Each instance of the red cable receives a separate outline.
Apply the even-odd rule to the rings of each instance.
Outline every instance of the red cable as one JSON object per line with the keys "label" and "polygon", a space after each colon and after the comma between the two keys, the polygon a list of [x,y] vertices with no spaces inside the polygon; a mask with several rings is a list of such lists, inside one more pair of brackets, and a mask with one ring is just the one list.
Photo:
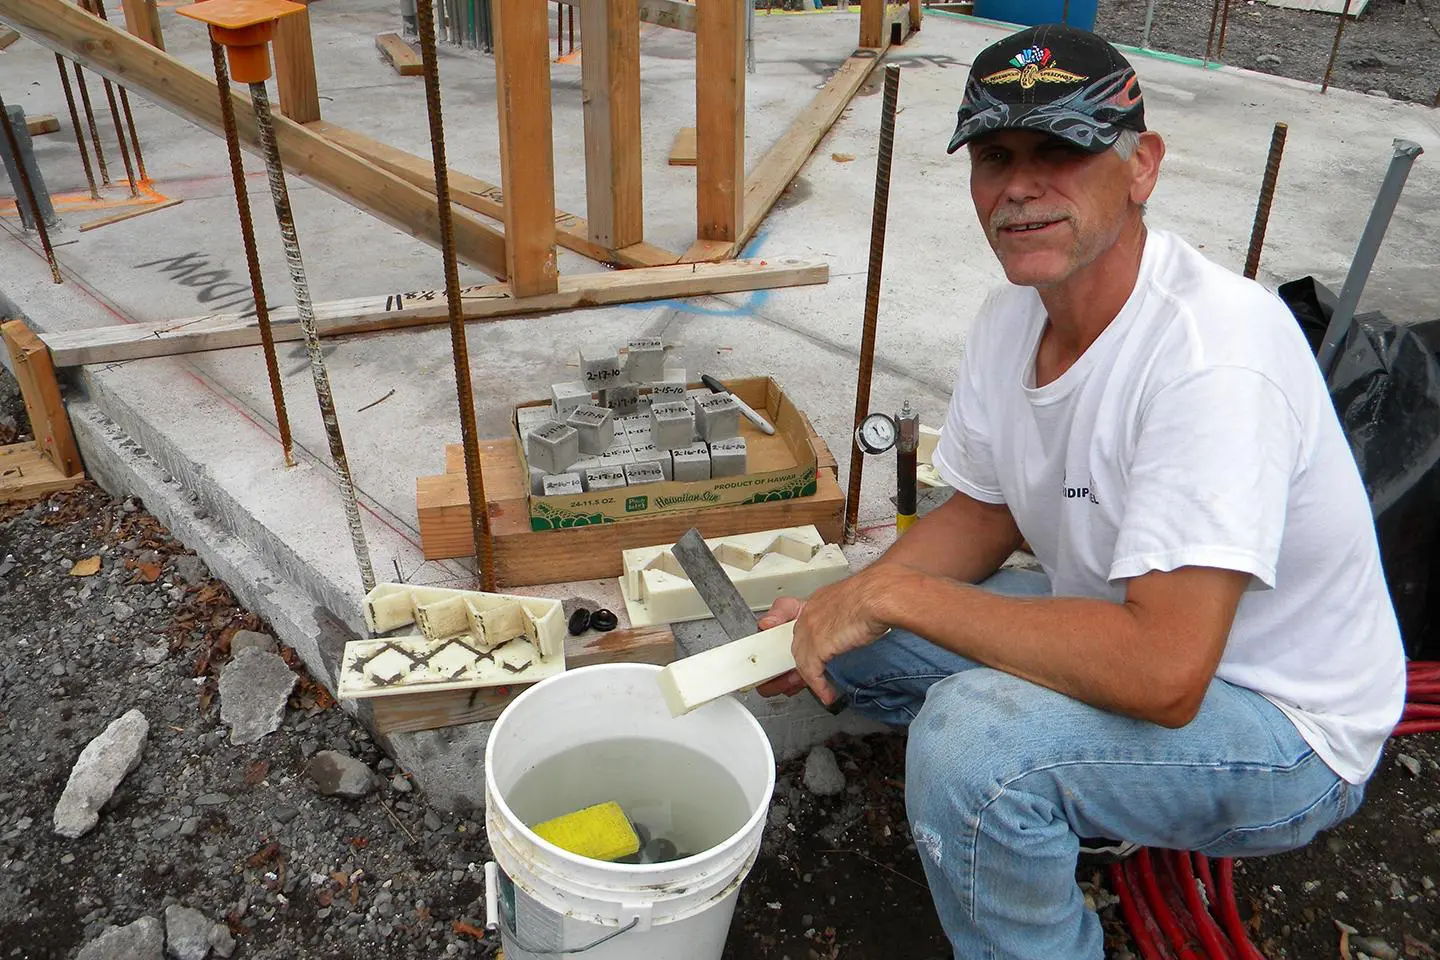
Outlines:
{"label": "red cable", "polygon": [[1197,852],[1193,855],[1195,859],[1196,873],[1200,878],[1205,889],[1206,897],[1212,912],[1217,909],[1218,901],[1218,895],[1209,858]]}
{"label": "red cable", "polygon": [[1141,848],[1135,857],[1143,894],[1165,936],[1178,953],[1181,960],[1206,960],[1197,954],[1184,934],[1160,891],[1158,880],[1154,870],[1149,848]]}
{"label": "red cable", "polygon": [[1440,704],[1406,703],[1402,719],[1407,720],[1434,719],[1440,719]]}
{"label": "red cable", "polygon": [[1168,940],[1162,931],[1150,904],[1144,895],[1139,873],[1138,862],[1134,856],[1125,861],[1126,878],[1135,897],[1145,927],[1159,955],[1165,960],[1177,960]]}
{"label": "red cable", "polygon": [[1196,925],[1198,936],[1211,960],[1234,960],[1235,955],[1219,932],[1207,910],[1197,887],[1189,853],[1184,851],[1173,851],[1171,855],[1171,865],[1189,912]]}
{"label": "red cable", "polygon": [[1137,897],[1120,863],[1109,864],[1109,874],[1110,882],[1120,900],[1121,913],[1135,943],[1142,960],[1160,960],[1161,955],[1157,949],[1141,913]]}
{"label": "red cable", "polygon": [[1210,955],[1200,934],[1200,920],[1190,910],[1183,891],[1183,886],[1173,859],[1174,852],[1157,848],[1151,854],[1161,891],[1170,910],[1176,919],[1189,946],[1205,960],[1224,960],[1223,955]]}
{"label": "red cable", "polygon": [[1415,720],[1400,723],[1392,730],[1391,737],[1420,733],[1440,732],[1440,720]]}
{"label": "red cable", "polygon": [[1263,955],[1254,947],[1249,938],[1239,914],[1235,898],[1233,875],[1233,860],[1227,857],[1219,860],[1218,885],[1220,920],[1230,939],[1240,953],[1249,960],[1264,960]]}
{"label": "red cable", "polygon": [[1440,697],[1440,680],[1429,680],[1416,683],[1410,683],[1407,687],[1406,696],[1409,701],[1418,698]]}

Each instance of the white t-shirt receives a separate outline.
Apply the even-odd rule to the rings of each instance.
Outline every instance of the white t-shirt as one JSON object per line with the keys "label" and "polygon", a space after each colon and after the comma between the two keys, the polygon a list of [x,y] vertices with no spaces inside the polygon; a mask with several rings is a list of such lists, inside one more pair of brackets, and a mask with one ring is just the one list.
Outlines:
{"label": "white t-shirt", "polygon": [[978,501],[1007,504],[1059,595],[1122,601],[1128,578],[1194,564],[1251,574],[1216,675],[1264,695],[1290,718],[1309,745],[1343,778],[1355,784],[1367,779],[1404,704],[1405,666],[1397,620],[1384,582],[1370,507],[1354,460],[1309,347],[1285,305],[1258,285],[1221,268],[1169,233],[1150,229],[1136,286],[1120,313],[1069,370],[1046,386],[1035,388],[1034,363],[1047,312],[1033,288],[1003,286],[986,300],[966,342],[961,371],[933,463],[948,483]]}

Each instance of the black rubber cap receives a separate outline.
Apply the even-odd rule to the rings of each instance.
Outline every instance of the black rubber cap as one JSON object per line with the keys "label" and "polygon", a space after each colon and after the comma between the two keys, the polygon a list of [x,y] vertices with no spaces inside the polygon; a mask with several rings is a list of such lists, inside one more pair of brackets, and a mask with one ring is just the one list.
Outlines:
{"label": "black rubber cap", "polygon": [[602,608],[595,611],[590,618],[590,627],[598,631],[607,632],[615,629],[618,624],[618,619],[614,613],[607,609]]}
{"label": "black rubber cap", "polygon": [[568,621],[568,631],[571,636],[578,636],[586,632],[592,625],[592,615],[590,611],[582,607],[576,609]]}

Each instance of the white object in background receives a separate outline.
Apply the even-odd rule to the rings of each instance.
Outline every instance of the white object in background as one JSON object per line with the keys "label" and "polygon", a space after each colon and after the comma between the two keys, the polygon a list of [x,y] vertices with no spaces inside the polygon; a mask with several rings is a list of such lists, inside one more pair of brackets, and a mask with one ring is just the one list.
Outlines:
{"label": "white object in background", "polygon": [[[813,525],[709,539],[705,541],[752,611],[766,611],[780,596],[807,598],[817,589],[851,575],[848,563],[839,545],[827,544]],[[632,627],[706,619],[712,615],[671,551],[673,544],[628,549],[622,552],[624,572],[619,581]]]}
{"label": "white object in background", "polygon": [[723,696],[749,689],[785,673],[796,666],[791,651],[794,625],[793,621],[671,663],[662,669],[659,680],[666,703],[673,715],[678,717]]}

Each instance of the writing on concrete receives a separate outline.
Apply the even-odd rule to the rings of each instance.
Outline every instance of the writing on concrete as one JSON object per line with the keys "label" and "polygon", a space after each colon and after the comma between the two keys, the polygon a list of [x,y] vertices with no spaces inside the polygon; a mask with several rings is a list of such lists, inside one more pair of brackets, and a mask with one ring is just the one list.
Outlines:
{"label": "writing on concrete", "polygon": [[213,262],[206,253],[192,251],[178,256],[157,259],[134,265],[135,270],[153,270],[182,286],[192,289],[198,302],[217,311],[235,310],[242,318],[255,315],[255,304],[248,282],[235,281],[230,270]]}

